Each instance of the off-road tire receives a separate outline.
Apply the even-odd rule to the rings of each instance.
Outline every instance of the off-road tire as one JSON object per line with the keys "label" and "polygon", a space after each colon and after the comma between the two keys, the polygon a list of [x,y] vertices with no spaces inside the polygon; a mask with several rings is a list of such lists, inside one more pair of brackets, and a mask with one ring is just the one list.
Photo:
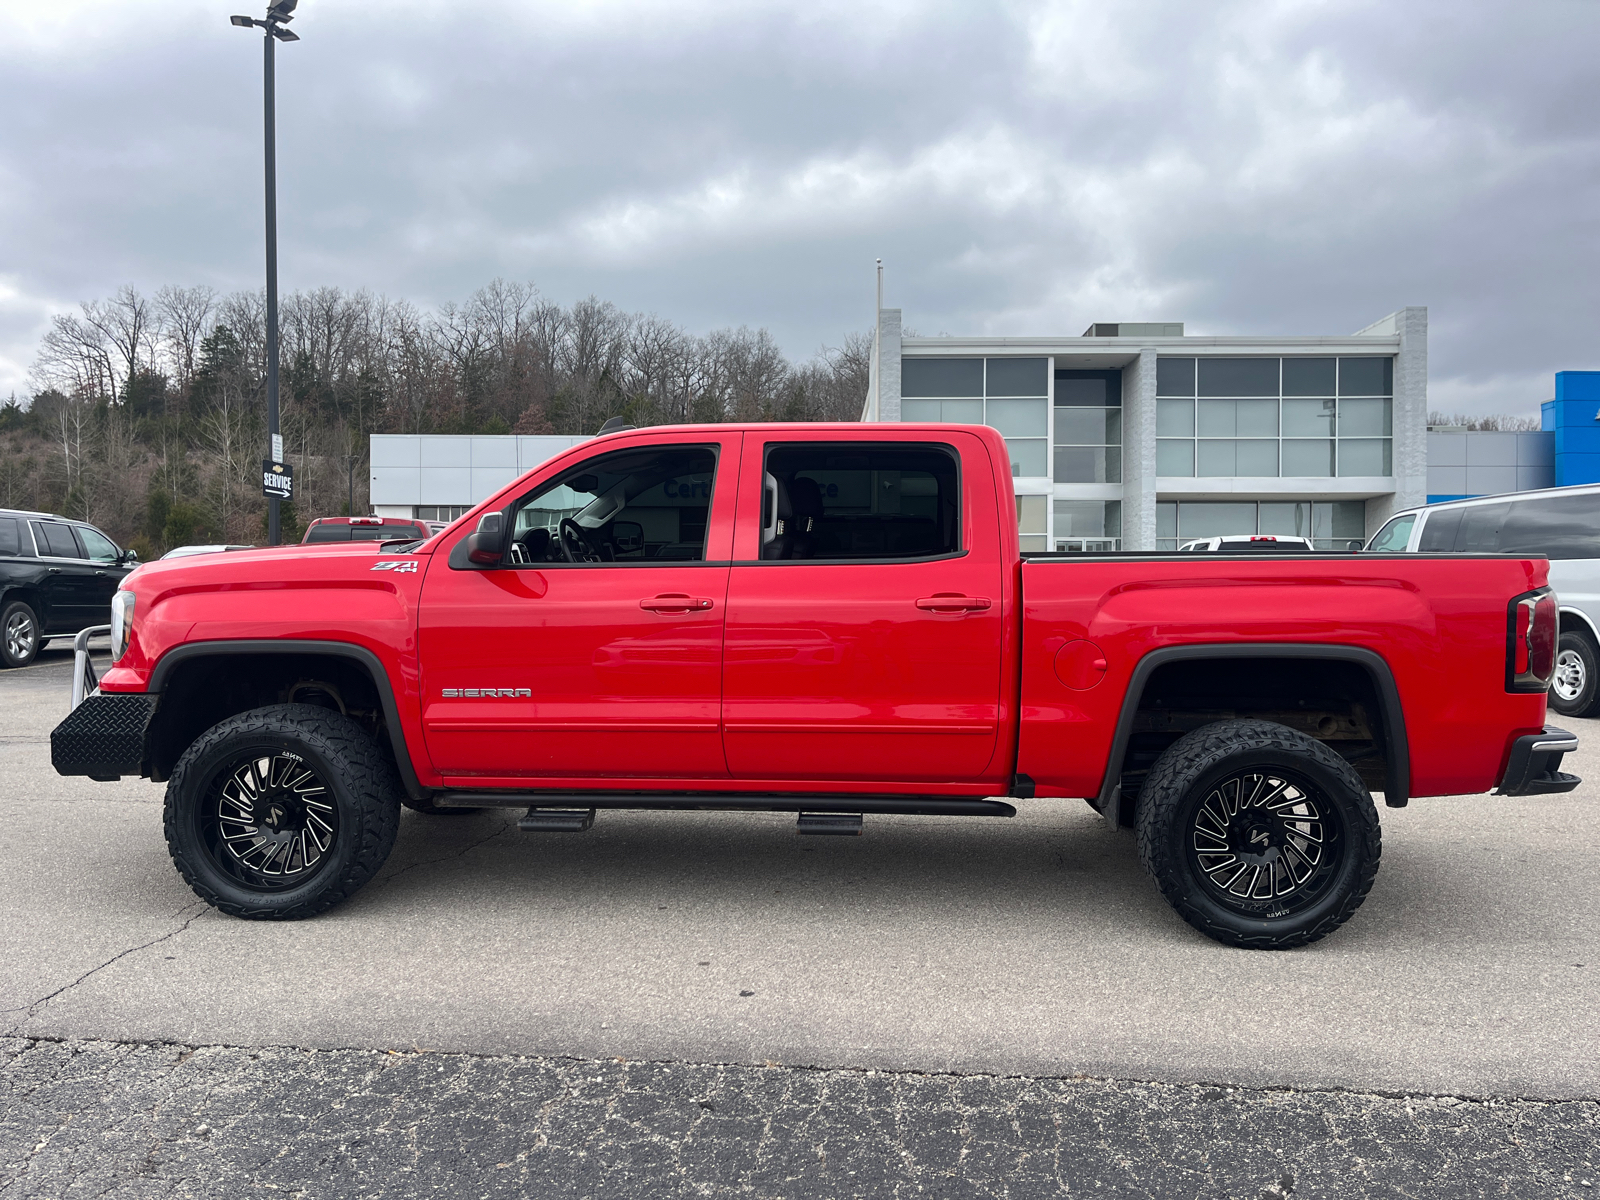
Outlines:
{"label": "off-road tire", "polygon": [[[25,601],[16,600],[6,604],[0,610],[0,665],[9,668],[25,667],[34,661],[46,641],[36,613]],[[16,635],[24,630],[31,630],[26,648],[14,653],[14,648],[19,640]],[[21,626],[16,631],[12,626]]]}
{"label": "off-road tire", "polygon": [[[163,823],[171,857],[183,878],[200,898],[226,914],[253,920],[293,920],[318,915],[352,895],[377,873],[392,850],[398,828],[401,785],[391,758],[355,721],[339,713],[308,704],[287,704],[256,709],[223,720],[200,736],[179,759],[167,786]],[[336,813],[331,844],[302,882],[268,891],[242,884],[224,849],[212,849],[205,834],[207,806],[226,776],[253,759],[274,754],[296,756],[318,775]]]}
{"label": "off-road tire", "polygon": [[[1352,917],[1372,887],[1379,865],[1382,835],[1373,799],[1350,764],[1323,744],[1286,726],[1259,720],[1228,720],[1211,724],[1182,736],[1159,757],[1140,791],[1136,812],[1140,860],[1172,907],[1194,928],[1222,943],[1249,949],[1289,949],[1315,942]],[[1288,781],[1302,794],[1312,798],[1308,806],[1317,816],[1319,866],[1308,870],[1306,889],[1296,901],[1294,891],[1282,900],[1227,896],[1202,866],[1200,819],[1220,788],[1253,772]],[[1221,860],[1226,852],[1210,852],[1210,860]],[[1268,892],[1276,877],[1268,867]]]}
{"label": "off-road tire", "polygon": [[1585,717],[1600,715],[1600,667],[1597,663],[1597,650],[1592,640],[1584,633],[1576,631],[1560,633],[1557,649],[1556,678],[1564,678],[1565,673],[1575,668],[1581,673],[1582,685],[1577,694],[1568,699],[1559,694],[1553,678],[1547,701],[1549,708],[1564,716]]}
{"label": "off-road tire", "polygon": [[478,807],[443,807],[434,805],[430,800],[413,798],[408,795],[402,795],[401,803],[407,808],[418,813],[433,816],[451,816],[475,813],[483,810]]}

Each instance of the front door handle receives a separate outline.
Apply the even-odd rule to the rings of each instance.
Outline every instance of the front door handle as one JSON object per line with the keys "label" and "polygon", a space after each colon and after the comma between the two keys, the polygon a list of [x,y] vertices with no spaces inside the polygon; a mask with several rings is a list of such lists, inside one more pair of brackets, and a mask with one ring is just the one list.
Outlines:
{"label": "front door handle", "polygon": [[988,598],[972,597],[954,593],[941,593],[930,597],[920,598],[915,601],[916,607],[926,611],[951,613],[956,612],[988,610],[991,606],[991,602]]}
{"label": "front door handle", "polygon": [[61,568],[52,567],[47,568],[48,573],[53,574],[57,574],[61,573]]}
{"label": "front door handle", "polygon": [[642,599],[639,603],[642,610],[668,613],[676,613],[708,610],[714,607],[713,602],[710,598],[691,597],[686,594],[664,594],[651,598]]}

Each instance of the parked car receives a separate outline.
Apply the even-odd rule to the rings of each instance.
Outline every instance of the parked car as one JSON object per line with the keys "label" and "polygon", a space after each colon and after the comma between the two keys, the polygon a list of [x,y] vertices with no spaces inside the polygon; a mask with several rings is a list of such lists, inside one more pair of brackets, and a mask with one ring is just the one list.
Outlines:
{"label": "parked car", "polygon": [[1545,724],[1546,688],[1555,663],[1556,603],[1535,556],[1022,554],[1006,444],[994,429],[934,423],[666,426],[609,434],[569,449],[501,489],[449,532],[428,541],[314,554],[288,549],[147,565],[118,594],[123,619],[101,687],[53,731],[51,760],[60,774],[167,780],[165,828],[176,867],[197,894],[223,912],[253,920],[309,917],[350,896],[380,869],[395,839],[401,804],[427,814],[514,806],[526,831],[584,831],[604,808],[791,811],[801,833],[859,833],[866,813],[1008,817],[1046,797],[1084,797],[1113,824],[1137,826],[1140,859],[1176,912],[1211,938],[1243,948],[1285,948],[1317,940],[1352,916],[1375,881],[1381,841],[1373,791],[1396,809],[1426,795],[1565,793],[1580,782],[1558,768],[1577,738]]}
{"label": "parked car", "polygon": [[412,520],[371,516],[318,518],[309,523],[302,544],[337,542],[403,540],[427,538],[430,534],[424,522]]}
{"label": "parked car", "polygon": [[1448,502],[1400,512],[1384,525],[1366,546],[1369,551],[1506,553],[1543,556],[1549,560],[1549,582],[1559,602],[1559,630],[1555,671],[1551,683],[1549,705],[1563,716],[1600,717],[1600,534],[1600,485],[1580,485]]}
{"label": "parked car", "polygon": [[1229,535],[1189,541],[1179,546],[1180,552],[1216,552],[1233,553],[1310,551],[1316,549],[1312,540],[1304,537],[1288,535]]}
{"label": "parked car", "polygon": [[222,553],[250,549],[254,549],[254,545],[222,544],[210,545],[189,545],[177,547],[162,555],[161,560],[167,560],[201,554]]}
{"label": "parked car", "polygon": [[136,553],[120,548],[94,525],[48,513],[0,509],[0,663],[7,667],[27,666],[52,636],[75,634],[83,628],[110,623],[111,601],[121,582],[139,562]]}

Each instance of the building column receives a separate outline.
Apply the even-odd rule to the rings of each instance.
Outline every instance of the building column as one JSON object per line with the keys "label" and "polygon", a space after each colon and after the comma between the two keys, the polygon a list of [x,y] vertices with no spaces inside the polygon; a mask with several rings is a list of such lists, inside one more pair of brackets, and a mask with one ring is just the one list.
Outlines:
{"label": "building column", "polygon": [[1122,549],[1127,550],[1154,551],[1157,534],[1156,507],[1156,390],[1157,350],[1147,347],[1140,350],[1138,358],[1123,369],[1122,466],[1123,491],[1122,512]]}
{"label": "building column", "polygon": [[1425,306],[1408,306],[1361,332],[1391,332],[1398,335],[1400,345],[1394,361],[1392,435],[1392,473],[1396,490],[1391,496],[1375,497],[1366,503],[1367,537],[1373,536],[1396,511],[1427,504],[1428,339],[1428,312]]}
{"label": "building column", "polygon": [[876,381],[878,390],[876,418],[881,421],[901,421],[902,337],[902,310],[897,308],[878,310]]}

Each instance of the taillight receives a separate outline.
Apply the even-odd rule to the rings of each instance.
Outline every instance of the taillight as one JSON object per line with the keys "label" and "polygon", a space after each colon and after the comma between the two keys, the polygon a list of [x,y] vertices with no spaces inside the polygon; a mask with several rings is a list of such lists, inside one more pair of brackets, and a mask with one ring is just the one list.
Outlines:
{"label": "taillight", "polygon": [[1547,690],[1554,669],[1559,608],[1554,593],[1546,588],[1519,596],[1511,601],[1508,610],[1506,689],[1511,692],[1543,692]]}

